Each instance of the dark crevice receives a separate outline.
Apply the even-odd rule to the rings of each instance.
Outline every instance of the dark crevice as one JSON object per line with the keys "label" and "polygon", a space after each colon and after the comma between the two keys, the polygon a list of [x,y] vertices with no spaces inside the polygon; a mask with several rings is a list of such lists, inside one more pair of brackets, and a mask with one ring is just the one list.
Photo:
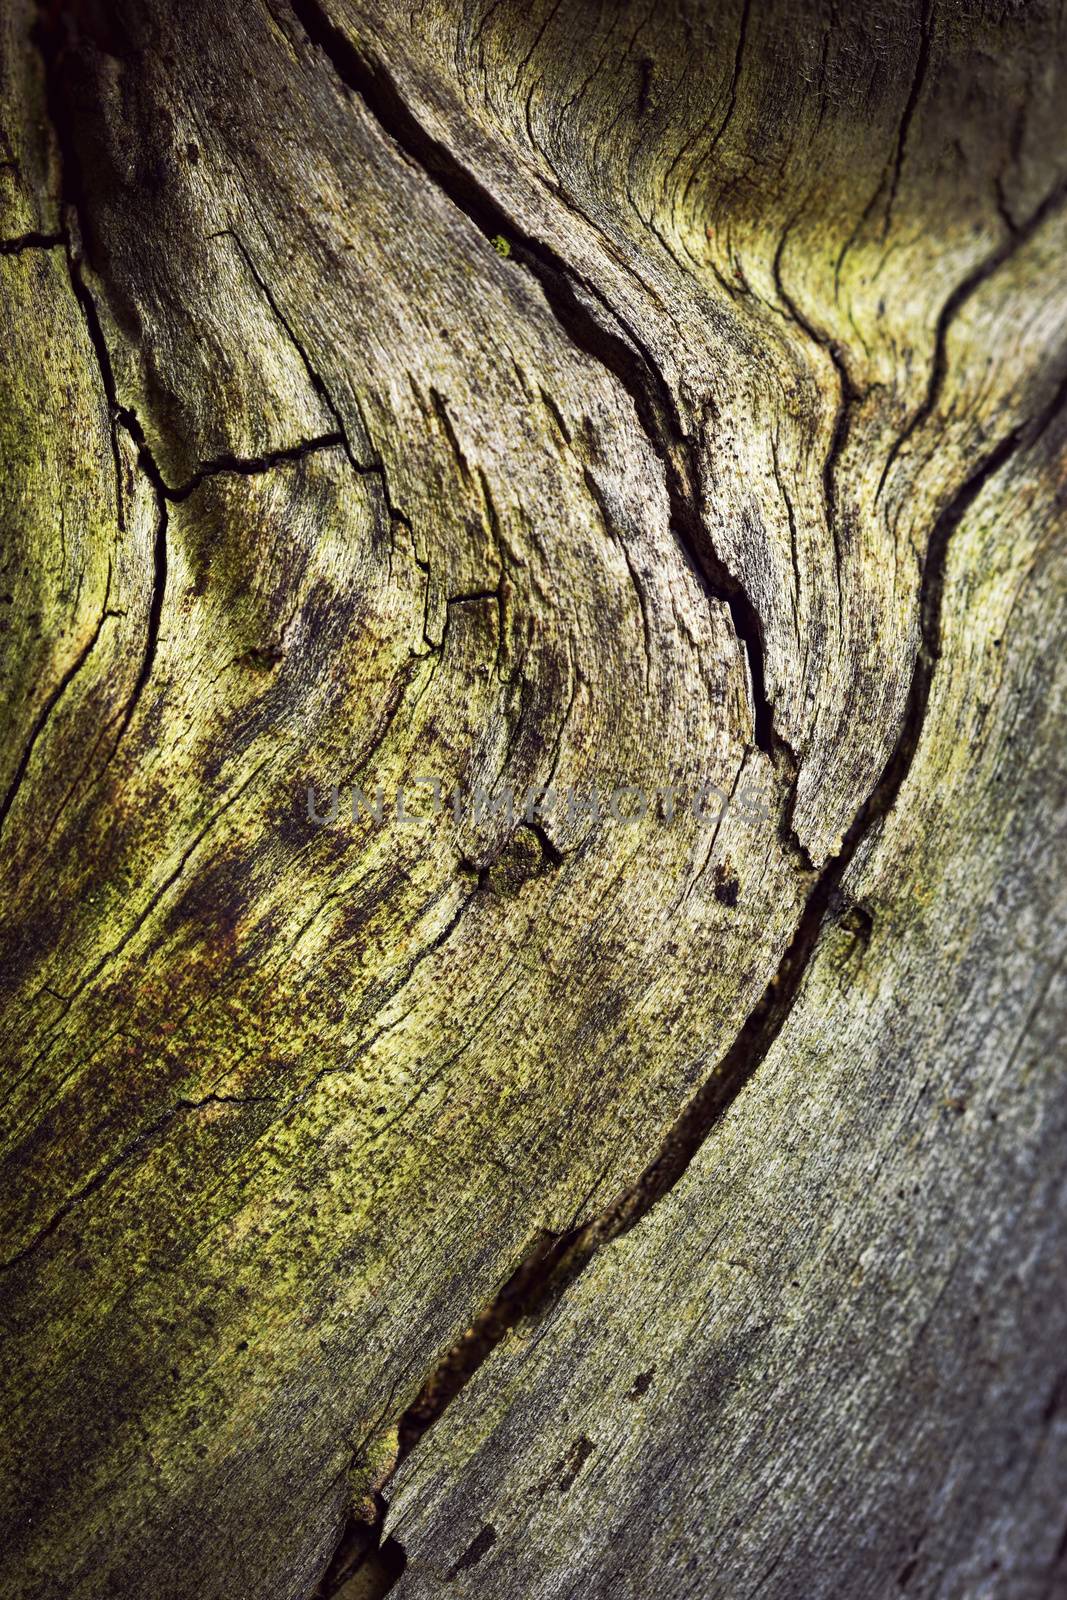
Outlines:
{"label": "dark crevice", "polygon": [[108,609],[112,574],[109,560],[103,606],[93,634],[46,699],[35,721],[26,744],[0,805],[0,834],[3,829],[30,762],[36,743],[59,701],[82,668],[98,642],[105,620],[118,614]]}
{"label": "dark crevice", "polygon": [[934,352],[925,397],[890,449],[879,480],[876,499],[880,496],[890,471],[904,446],[931,415],[942,393],[948,370],[947,338],[950,327],[964,304],[1022,247],[1030,240],[1042,225],[1067,199],[1067,178],[1056,184],[1022,224],[1014,225],[1001,244],[964,277],[942,305],[935,327]]}
{"label": "dark crevice", "polygon": [[[357,471],[367,473],[382,471],[377,465],[363,466],[353,460],[347,438],[338,418],[337,431],[250,459],[227,454],[201,465],[185,484],[175,487],[168,485],[148,444],[144,428],[134,410],[120,403],[112,362],[95,301],[82,272],[79,219],[87,214],[78,150],[79,143],[61,81],[62,55],[65,48],[43,16],[33,34],[45,67],[46,100],[60,158],[62,203],[71,223],[64,237],[72,289],[81,308],[95,356],[109,413],[112,448],[115,467],[119,531],[125,531],[122,459],[116,429],[123,427],[136,447],[137,463],[154,488],[159,514],[153,550],[153,581],[141,664],[105,765],[111,761],[131,723],[153,669],[157,653],[168,574],[168,503],[185,501],[207,478],[224,473],[252,476],[323,449],[343,446]],[[237,236],[229,230],[272,308],[304,361],[311,383],[336,419],[336,414],[325,388],[260,278]]]}
{"label": "dark crevice", "polygon": [[341,415],[324,380],[312,362],[303,343],[298,337],[292,324],[282,310],[269,286],[258,270],[250,252],[236,230],[231,227],[219,234],[232,238],[249,272],[279,325],[283,330],[301,360],[313,390],[334,421],[335,429],[353,467],[358,471],[372,470],[355,460]]}
{"label": "dark crevice", "polygon": [[883,244],[887,237],[905,158],[910,130],[928,71],[932,38],[932,0],[923,0],[922,13],[920,19],[920,38],[912,80],[899,126],[893,161],[882,236]]}
{"label": "dark crevice", "polygon": [[0,256],[11,255],[18,255],[26,251],[41,249],[47,250],[63,246],[67,243],[64,234],[52,234],[34,231],[13,239],[0,241]]}
{"label": "dark crevice", "polygon": [[[130,724],[153,669],[157,652],[168,571],[168,530],[169,516],[166,492],[161,476],[144,443],[144,437],[136,418],[114,404],[113,415],[117,422],[122,424],[138,446],[138,461],[155,489],[158,511],[155,538],[153,544],[153,568],[152,589],[147,618],[145,644],[138,674],[120,719],[118,730],[105,763],[110,763]],[[99,327],[91,297],[87,297],[97,331]],[[100,337],[103,360],[107,362],[107,354]],[[110,382],[110,368],[109,364],[107,370]]]}
{"label": "dark crevice", "polygon": [[496,1529],[490,1524],[486,1524],[479,1532],[452,1566],[446,1572],[446,1582],[453,1582],[458,1575],[476,1565],[497,1541]]}
{"label": "dark crevice", "polygon": [[451,452],[456,461],[462,481],[468,484],[473,480],[468,461],[456,433],[444,399],[435,387],[430,386],[429,395],[435,416],[447,440]]}
{"label": "dark crevice", "polygon": [[552,840],[541,822],[536,817],[525,819],[521,825],[526,828],[539,843],[545,860],[550,866],[557,868],[563,864],[565,858],[564,854]]}
{"label": "dark crevice", "polygon": [[77,155],[78,137],[72,125],[69,99],[60,80],[60,60],[66,46],[57,35],[70,20],[55,14],[40,0],[38,19],[32,33],[32,40],[40,55],[44,71],[45,106],[54,136],[60,171],[60,209],[69,275],[74,295],[81,307],[96,359],[109,412],[109,425],[115,474],[117,523],[120,532],[125,532],[123,481],[123,467],[115,426],[117,406],[113,374],[95,305],[81,272],[81,234],[76,222],[85,212],[81,170]]}
{"label": "dark crevice", "polygon": [[915,66],[899,125],[892,158],[884,165],[878,183],[849,234],[843,242],[835,264],[834,273],[835,300],[840,298],[841,276],[845,259],[865,227],[888,183],[889,191],[883,219],[882,236],[883,246],[887,237],[903,164],[908,136],[928,69],[932,27],[932,0],[924,0],[920,24],[920,37]]}
{"label": "dark crevice", "polygon": [[[68,239],[67,248],[68,269],[73,292],[81,308],[100,374],[109,415],[109,427],[116,486],[116,518],[119,531],[125,533],[124,488],[124,472],[116,429],[118,410],[113,374],[95,303],[82,275],[80,256],[72,240]],[[69,201],[71,211],[76,219],[78,213],[77,206]],[[65,175],[68,166],[64,158],[63,169]],[[57,135],[60,151],[64,148]]]}
{"label": "dark crevice", "polygon": [[393,1588],[404,1571],[407,1559],[401,1545],[393,1538],[382,1539],[382,1527],[388,1507],[380,1492],[375,1491],[371,1498],[374,1514],[372,1521],[364,1515],[350,1518],[321,1578],[313,1591],[311,1600],[329,1600],[339,1595],[358,1573],[358,1600],[379,1600]]}
{"label": "dark crevice", "polygon": [[652,357],[605,303],[604,310],[625,332],[617,334],[598,320],[576,290],[564,267],[524,258],[523,246],[516,246],[514,255],[535,273],[561,326],[575,346],[610,371],[631,397],[640,425],[663,468],[671,531],[705,597],[726,607],[747,664],[751,688],[754,742],[764,753],[771,754],[775,743],[772,711],[765,689],[763,629],[761,619],[744,588],[722,561],[712,543],[700,512],[701,492],[698,454],[691,436],[683,431],[674,399]]}
{"label": "dark crevice", "polygon": [[635,568],[624,535],[617,525],[600,485],[591,469],[585,466],[583,474],[586,485],[596,505],[608,536],[618,545],[624,560],[636,599],[640,616],[645,664],[644,684],[646,696],[650,693],[650,678],[653,653],[652,632],[644,587]]}
{"label": "dark crevice", "polygon": [[858,392],[852,385],[844,362],[833,342],[826,345],[838,378],[839,394],[832,432],[822,471],[822,487],[828,527],[830,531],[834,550],[839,619],[843,626],[844,606],[842,587],[843,559],[841,520],[838,511],[836,488],[836,471],[848,437],[852,409],[858,398]]}
{"label": "dark crevice", "polygon": [[[206,479],[223,474],[254,476],[265,473],[278,466],[300,460],[314,453],[334,448],[348,448],[342,431],[334,431],[316,438],[278,449],[257,457],[238,457],[232,454],[223,454],[200,466],[187,482],[178,487],[162,486],[162,492],[169,501],[179,503],[190,497]],[[365,468],[360,470],[369,471],[378,469]]]}
{"label": "dark crevice", "polygon": [[877,203],[886,182],[886,174],[883,170],[878,186],[870,197],[849,233],[843,242],[835,263],[834,274],[834,290],[835,302],[840,300],[841,278],[845,260],[865,227]]}
{"label": "dark crevice", "polygon": [[785,508],[790,535],[790,551],[794,590],[792,607],[798,647],[801,641],[801,633],[798,610],[802,595],[802,585],[797,546],[797,528],[794,505],[781,473],[778,452],[778,434],[777,428],[771,438],[772,469],[779,495]]}
{"label": "dark crevice", "polygon": [[[451,1348],[440,1358],[398,1421],[396,1469],[467,1384],[504,1337],[525,1318],[534,1317],[547,1305],[546,1288],[553,1283],[574,1233],[557,1235],[544,1231],[539,1233],[510,1277]],[[384,1586],[370,1590],[375,1600],[389,1592],[405,1567],[403,1547],[393,1538],[381,1541],[388,1504],[381,1492],[375,1495],[376,1520],[370,1527],[354,1512],[340,1532],[337,1550],[313,1600],[330,1600],[356,1570],[369,1578],[375,1559],[390,1549],[396,1569],[394,1575],[384,1574]],[[360,1551],[355,1560],[339,1559],[345,1551]]]}
{"label": "dark crevice", "polygon": [[447,608],[454,605],[477,603],[491,601],[496,602],[500,599],[499,588],[486,589],[484,588],[446,597],[445,603]]}
{"label": "dark crevice", "polygon": [[132,718],[155,659],[167,577],[167,512],[165,484],[145,441],[144,434],[136,417],[119,405],[112,363],[94,299],[81,271],[78,218],[85,214],[77,135],[69,121],[69,104],[59,80],[62,48],[43,18],[33,34],[44,63],[46,100],[60,161],[62,203],[73,225],[67,232],[67,258],[72,290],[80,306],[96,360],[109,413],[111,439],[116,477],[118,528],[125,531],[122,459],[116,429],[121,422],[138,448],[138,461],[155,489],[158,507],[158,519],[153,554],[153,586],[148,616],[145,646],[138,676],[122,717],[111,755],[118,746]]}
{"label": "dark crevice", "polygon": [[477,1372],[488,1355],[521,1320],[536,1316],[545,1303],[545,1286],[554,1281],[572,1234],[556,1235],[547,1231],[539,1233],[496,1296],[484,1307],[464,1333],[434,1367],[398,1422],[398,1466]]}
{"label": "dark crevice", "polygon": [[1019,226],[1012,213],[1003,181],[1001,175],[997,174],[994,180],[994,192],[997,211],[1008,234],[1013,237],[1018,233]]}
{"label": "dark crevice", "polygon": [[853,381],[841,346],[812,323],[786,289],[782,273],[782,258],[795,218],[784,227],[773,258],[772,267],[775,290],[787,314],[815,344],[826,352],[833,365],[838,385],[838,400],[830,439],[822,469],[822,483],[825,515],[835,554],[839,619],[843,614],[841,521],[837,499],[836,474],[850,431],[852,414],[856,406],[862,402],[864,394]]}
{"label": "dark crevice", "polygon": [[[600,1214],[565,1232],[539,1234],[514,1272],[461,1338],[442,1356],[398,1420],[399,1460],[404,1460],[513,1328],[548,1313],[604,1245],[628,1232],[672,1189],[779,1037],[813,959],[824,925],[842,907],[841,882],[862,843],[891,811],[910,772],[924,724],[939,651],[945,566],[952,535],[991,477],[1050,422],[1067,397],[1063,384],[1040,419],[1017,427],[991,451],[938,517],[930,539],[923,577],[920,612],[921,634],[902,729],[878,782],[854,818],[839,850],[814,882],[780,965],[723,1058],[688,1105],[639,1179]],[[643,426],[664,466],[673,530],[711,596],[727,604],[746,652],[752,681],[757,742],[768,751],[775,741],[763,680],[762,626],[752,603],[712,550],[700,513],[698,462],[666,384],[641,347],[602,325],[577,292],[566,267],[532,238],[520,238],[512,253],[537,276],[556,315],[577,345],[615,375],[631,395]],[[385,126],[489,238],[502,232],[515,239],[514,226],[494,200],[411,116],[383,69],[366,61],[312,0],[291,0],[306,31]],[[117,405],[113,376],[96,312],[71,248],[70,272],[97,354],[112,417],[128,428],[161,502],[155,577],[145,655],[124,728],[152,667],[166,583],[166,499],[182,498],[212,471],[261,471],[276,461],[345,442],[342,432],[251,463],[231,458],[208,465],[179,492],[165,488],[135,417]],[[380,1574],[379,1594],[388,1593],[404,1568],[403,1551],[394,1539],[380,1539],[387,1507],[379,1492],[376,1519],[363,1539],[360,1567]],[[846,372],[828,343],[843,389],[824,474],[831,514],[833,469],[848,435]],[[67,1208],[95,1190],[137,1147],[132,1147],[88,1183]],[[57,98],[53,105],[66,178],[75,183]],[[177,1113],[201,1102],[178,1102],[144,1133],[147,1140]],[[339,1581],[319,1592],[334,1595],[355,1569],[348,1560]],[[54,60],[46,50],[51,90]],[[58,1227],[64,1211],[47,1228]]]}
{"label": "dark crevice", "polygon": [[[738,31],[726,110],[710,143],[702,165],[708,165],[718,145],[727,131],[735,110],[752,8],[752,0],[744,0]],[[687,184],[686,198],[690,188]]]}
{"label": "dark crevice", "polygon": [[[383,64],[364,55],[315,0],[290,0],[292,9],[312,44],[321,49],[346,88],[358,95],[392,141],[413,160],[489,241],[507,238],[512,259],[535,275],[554,314],[576,348],[609,371],[623,385],[633,402],[639,421],[664,470],[672,531],[708,597],[726,605],[747,661],[753,700],[754,739],[759,748],[770,754],[774,743],[772,712],[766,697],[761,619],[746,592],[715,552],[700,513],[699,467],[693,441],[682,427],[675,400],[653,357],[593,285],[578,280],[551,248],[517,228],[511,216],[443,144],[426,131],[411,112]],[[599,314],[606,316],[612,325],[606,327]]]}
{"label": "dark crevice", "polygon": [[[779,966],[724,1057],[687,1106],[640,1177],[601,1213],[563,1233],[540,1232],[504,1285],[452,1347],[440,1358],[398,1421],[398,1466],[434,1425],[510,1331],[524,1321],[538,1321],[548,1314],[597,1254],[636,1225],[674,1188],[721,1119],[767,1056],[789,1016],[828,919],[848,917],[849,903],[840,885],[860,846],[890,813],[910,772],[923,730],[941,644],[940,639],[945,570],[952,536],[990,479],[1003,469],[1019,449],[1033,444],[1067,403],[1067,378],[1038,418],[1013,430],[986,457],[943,509],[931,534],[921,589],[921,636],[900,735],[878,781],[848,829],[838,854],[827,863],[810,891],[791,940]],[[381,1537],[388,1504],[381,1498],[375,1536]],[[384,1596],[397,1580],[392,1576],[375,1593]],[[404,1552],[394,1539],[386,1541],[401,1558]]]}
{"label": "dark crevice", "polygon": [[[752,0],[743,0],[729,84],[726,90],[726,107],[716,126],[700,159],[691,165],[691,172],[682,194],[682,201],[686,203],[699,174],[708,170],[716,150],[727,130],[734,114],[749,26]],[[688,139],[672,158],[663,179],[662,192],[666,196],[669,185],[682,161],[696,145],[699,139],[708,129],[706,125]],[[661,246],[673,257],[674,253],[650,215],[648,222]]]}

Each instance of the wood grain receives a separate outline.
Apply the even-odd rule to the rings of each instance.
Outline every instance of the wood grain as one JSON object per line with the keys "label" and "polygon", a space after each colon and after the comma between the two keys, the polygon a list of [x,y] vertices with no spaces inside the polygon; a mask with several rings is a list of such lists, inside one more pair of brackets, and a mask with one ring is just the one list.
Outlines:
{"label": "wood grain", "polygon": [[[1063,1022],[1063,507],[1067,300],[1062,26],[1054,7],[566,6],[384,0],[117,1],[33,10],[16,0],[0,29],[5,629],[0,964],[4,1002],[4,1541],[13,1596],[563,1595],[1048,1597],[1063,1591]],[[465,804],[417,822],[351,816],[351,792],[411,795],[427,776]],[[589,800],[625,782],[653,800],[635,822]],[[688,803],[709,783],[728,803],[711,826]],[[557,801],[524,818],[525,795],[552,788]]]}

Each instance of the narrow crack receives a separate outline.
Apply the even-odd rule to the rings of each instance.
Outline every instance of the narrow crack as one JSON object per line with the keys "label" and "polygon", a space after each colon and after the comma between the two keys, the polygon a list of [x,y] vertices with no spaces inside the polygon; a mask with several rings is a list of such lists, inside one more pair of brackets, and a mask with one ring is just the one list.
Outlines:
{"label": "narrow crack", "polygon": [[16,1268],[37,1251],[42,1244],[57,1231],[71,1213],[107,1184],[111,1177],[154,1143],[178,1115],[213,1105],[244,1105],[276,1103],[275,1096],[251,1096],[247,1097],[220,1095],[212,1093],[198,1100],[181,1098],[160,1115],[62,1204],[26,1245],[0,1264],[0,1273],[6,1273]]}
{"label": "narrow crack", "polygon": [[909,136],[921,93],[928,73],[933,30],[933,0],[923,0],[920,22],[920,37],[915,67],[898,130],[890,179],[890,185],[882,233],[883,244],[887,238],[906,153]]}
{"label": "narrow crack", "polygon": [[36,720],[0,805],[0,834],[22,783],[38,740],[58,703],[85,664],[97,643],[106,620],[119,614],[108,609],[112,577],[111,563],[109,558],[105,593],[101,612],[92,635],[46,699]]}
{"label": "narrow crack", "polygon": [[605,496],[591,469],[585,466],[583,473],[586,486],[597,507],[606,532],[610,538],[620,549],[636,599],[640,618],[645,666],[644,683],[646,697],[650,694],[653,651],[652,633],[644,587],[635,568],[623,533],[618,527],[609,507]]}
{"label": "narrow crack", "polygon": [[137,677],[123,713],[115,740],[108,756],[109,763],[128,729],[154,666],[157,652],[168,573],[168,533],[169,515],[166,496],[160,476],[144,445],[142,434],[139,444],[139,460],[155,488],[158,512],[153,549],[152,591],[147,618],[145,644]]}
{"label": "narrow crack", "polygon": [[753,706],[754,739],[761,750],[771,755],[774,745],[773,718],[765,687],[763,627],[753,602],[714,549],[700,513],[700,476],[695,444],[682,427],[675,400],[653,357],[595,287],[580,278],[581,287],[615,326],[605,327],[576,287],[574,274],[552,249],[516,227],[512,218],[470,171],[417,121],[383,64],[364,55],[341,28],[334,23],[317,0],[289,0],[292,10],[312,45],[322,50],[343,84],[362,101],[384,131],[489,241],[507,238],[512,258],[534,274],[565,333],[581,352],[608,370],[622,385],[633,401],[639,422],[664,470],[672,532],[707,596],[726,606],[748,666]]}
{"label": "narrow crack", "polygon": [[[940,513],[931,534],[924,570],[920,610],[921,642],[916,654],[906,711],[896,745],[879,779],[849,827],[839,852],[826,864],[809,893],[792,938],[772,978],[716,1069],[690,1101],[637,1181],[596,1216],[563,1233],[539,1232],[506,1282],[455,1343],[443,1353],[397,1421],[397,1459],[382,1487],[485,1363],[508,1333],[522,1322],[544,1319],[603,1248],[628,1232],[674,1188],[717,1125],[770,1052],[791,1011],[814,956],[826,920],[847,908],[841,883],[863,840],[891,813],[911,769],[925,722],[934,675],[941,653],[941,625],[945,571],[952,536],[990,479],[1004,468],[1020,448],[1033,445],[1067,403],[1067,377],[1037,420],[1016,427],[988,454]],[[395,1537],[382,1539],[388,1504],[381,1492],[375,1494],[376,1520],[370,1528],[353,1517],[341,1531],[339,1549],[358,1527],[366,1554],[368,1597],[386,1596],[404,1570],[406,1555]],[[329,1600],[341,1587],[319,1586],[318,1600]]]}
{"label": "narrow crack", "polygon": [[825,515],[835,554],[839,623],[843,616],[841,528],[837,496],[836,475],[849,435],[853,412],[865,397],[851,377],[842,347],[813,324],[786,289],[782,273],[782,259],[787,240],[796,220],[795,215],[782,231],[772,262],[772,270],[775,289],[787,314],[812,341],[828,355],[837,377],[838,398],[830,440],[822,466],[822,484]]}
{"label": "narrow crack", "polygon": [[[277,449],[256,457],[240,457],[229,453],[223,454],[199,466],[193,475],[183,484],[174,488],[160,481],[161,492],[167,500],[176,503],[186,500],[209,478],[224,474],[255,476],[263,474],[280,465],[300,460],[315,453],[335,448],[343,448],[348,451],[347,441],[343,432],[336,430],[315,438]],[[379,468],[360,468],[356,469],[365,472],[375,471]],[[132,414],[127,412],[122,415],[127,424]]]}
{"label": "narrow crack", "polygon": [[341,415],[323,378],[312,362],[305,346],[298,337],[292,324],[281,308],[269,285],[258,270],[250,252],[237,231],[232,226],[211,237],[227,236],[232,238],[251,276],[275,318],[300,358],[312,388],[334,421],[336,432],[354,469],[358,471],[373,470],[356,461]]}
{"label": "narrow crack", "polygon": [[116,429],[122,425],[137,449],[137,463],[153,487],[159,511],[153,549],[153,577],[142,660],[135,683],[120,718],[118,730],[104,765],[109,765],[129,728],[156,661],[168,574],[168,503],[184,502],[207,478],[224,473],[252,476],[325,449],[343,446],[356,472],[385,474],[378,464],[366,466],[354,461],[345,430],[323,383],[233,230],[229,230],[269,305],[302,358],[312,384],[338,425],[333,432],[249,459],[227,453],[201,465],[183,485],[173,486],[166,483],[135,410],[120,403],[114,369],[96,303],[82,271],[80,218],[87,213],[76,131],[69,121],[69,108],[61,81],[62,45],[57,39],[44,9],[33,36],[44,66],[46,101],[60,159],[62,204],[71,224],[63,235],[72,290],[80,306],[97,364],[108,409],[116,482],[118,529],[125,532],[123,466]]}
{"label": "narrow crack", "polygon": [[46,103],[59,154],[63,210],[75,227],[68,227],[64,236],[72,291],[81,309],[99,372],[107,406],[116,479],[117,522],[120,533],[125,531],[123,465],[117,437],[117,426],[121,421],[138,447],[138,461],[153,486],[157,498],[158,519],[153,551],[153,585],[147,622],[146,639],[138,676],[121,720],[119,732],[108,759],[113,756],[131,720],[154,663],[167,578],[167,531],[168,517],[165,486],[136,417],[119,405],[112,363],[95,302],[81,269],[79,217],[85,213],[82,174],[76,153],[78,136],[68,120],[69,108],[60,80],[61,47],[49,25],[44,8],[33,36],[44,65]]}
{"label": "narrow crack", "polygon": [[932,38],[932,0],[923,0],[920,22],[920,37],[916,58],[916,63],[898,127],[893,156],[883,167],[878,184],[842,245],[836,260],[834,271],[835,300],[840,299],[841,277],[845,260],[865,227],[887,185],[889,189],[880,240],[884,246],[887,238],[903,165],[908,137],[929,64],[930,45]]}
{"label": "narrow crack", "polygon": [[182,853],[176,866],[152,894],[148,902],[116,944],[105,952],[76,984],[66,1000],[63,1010],[54,1019],[51,1030],[31,1064],[31,1069],[45,1055],[74,1002],[125,949],[142,927],[170,889],[179,881],[189,860],[220,818],[232,807],[268,763],[266,756],[213,812]]}
{"label": "narrow crack", "polygon": [[[727,131],[735,111],[751,16],[752,0],[744,0],[740,19],[726,109],[701,161],[695,165],[687,182],[682,197],[683,205],[687,204],[690,194],[700,172],[709,168],[714,154]],[[678,157],[672,164],[668,176],[673,172],[677,164]]]}
{"label": "narrow crack", "polygon": [[28,251],[41,249],[46,250],[62,247],[66,244],[66,236],[61,233],[47,233],[33,231],[19,237],[0,241],[0,256],[18,255]]}
{"label": "narrow crack", "polygon": [[994,178],[994,192],[996,208],[1007,233],[1011,236],[1016,235],[1019,227],[1011,211],[1002,175],[998,173]]}
{"label": "narrow crack", "polygon": [[1021,248],[1032,238],[1048,218],[1057,212],[1067,199],[1067,178],[1056,184],[1021,224],[1015,225],[1002,243],[965,276],[941,306],[935,328],[934,353],[924,398],[888,453],[878,484],[876,501],[880,496],[889,474],[902,449],[932,414],[941,396],[948,373],[947,338],[952,324],[966,302]]}
{"label": "narrow crack", "polygon": [[797,545],[797,528],[794,505],[781,473],[778,449],[778,428],[771,437],[772,469],[779,495],[785,508],[790,535],[790,552],[793,577],[793,589],[792,606],[794,626],[798,649],[802,641],[802,631],[799,616],[799,605],[802,598],[802,584]]}

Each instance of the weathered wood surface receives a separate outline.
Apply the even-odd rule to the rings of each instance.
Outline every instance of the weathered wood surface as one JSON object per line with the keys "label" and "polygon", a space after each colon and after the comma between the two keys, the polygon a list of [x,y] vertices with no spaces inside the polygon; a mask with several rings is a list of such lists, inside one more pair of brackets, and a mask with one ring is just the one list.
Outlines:
{"label": "weathered wood surface", "polygon": [[[1055,8],[540,5],[271,0],[31,8],[16,0],[2,18],[4,692],[3,791],[5,1590],[20,1596],[492,1595],[1048,1597],[1067,1592],[1064,1248],[1063,515],[1067,366],[1065,41]],[[714,830],[680,804],[629,826],[587,812],[320,826],[306,816],[306,785],[394,789],[431,773],[449,790],[719,785],[734,800]]]}

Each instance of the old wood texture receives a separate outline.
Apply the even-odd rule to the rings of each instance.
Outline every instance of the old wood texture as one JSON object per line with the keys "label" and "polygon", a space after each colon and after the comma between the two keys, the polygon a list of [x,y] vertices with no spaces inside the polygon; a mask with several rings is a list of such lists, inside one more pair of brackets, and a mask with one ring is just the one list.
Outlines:
{"label": "old wood texture", "polygon": [[[0,757],[3,1044],[4,1594],[266,1600],[359,1596],[706,1600],[1051,1600],[1067,1593],[1065,688],[1067,431],[1067,27],[1055,5],[541,0],[84,0],[72,5],[7,0],[0,21],[0,399],[4,736]],[[623,783],[655,798],[635,821],[589,801]]]}

